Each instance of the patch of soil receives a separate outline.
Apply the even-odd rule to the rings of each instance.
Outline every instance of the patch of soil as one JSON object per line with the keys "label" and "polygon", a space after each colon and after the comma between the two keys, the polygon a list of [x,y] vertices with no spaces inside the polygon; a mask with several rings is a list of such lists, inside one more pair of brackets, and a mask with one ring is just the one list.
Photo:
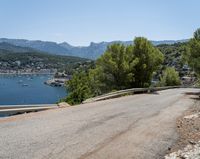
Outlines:
{"label": "patch of soil", "polygon": [[[187,147],[192,147],[193,149],[199,145],[200,137],[200,100],[196,100],[194,106],[193,106],[182,115],[177,121],[177,131],[179,135],[179,139],[177,141],[173,146],[169,148],[168,154],[174,152],[176,157],[173,159],[178,158],[186,158],[188,157],[178,156],[177,154],[184,153],[184,154],[186,153],[190,155],[190,151],[194,151],[190,149]],[[200,94],[195,94],[198,95]],[[199,152],[199,147],[198,150]],[[185,152],[186,151],[188,152]]]}
{"label": "patch of soil", "polygon": [[200,141],[200,117],[188,118],[183,118],[190,115],[197,114],[200,112],[200,102],[198,101],[196,101],[195,105],[185,113],[182,117],[177,120],[177,130],[180,135],[180,139],[178,140],[176,145],[172,148],[172,151],[176,151],[177,149],[181,149],[185,147],[186,145],[190,144],[194,144]]}

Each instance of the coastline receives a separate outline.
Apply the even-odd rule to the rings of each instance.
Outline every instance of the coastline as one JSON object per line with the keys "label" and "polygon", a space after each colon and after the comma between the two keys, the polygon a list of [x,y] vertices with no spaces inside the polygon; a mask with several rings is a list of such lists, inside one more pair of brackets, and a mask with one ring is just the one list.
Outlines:
{"label": "coastline", "polygon": [[44,73],[36,72],[32,72],[30,73],[0,73],[0,75],[53,75],[56,73]]}
{"label": "coastline", "polygon": [[55,69],[27,69],[15,70],[11,70],[7,69],[9,70],[0,69],[0,75],[38,75],[36,74],[41,75],[53,75],[58,71]]}

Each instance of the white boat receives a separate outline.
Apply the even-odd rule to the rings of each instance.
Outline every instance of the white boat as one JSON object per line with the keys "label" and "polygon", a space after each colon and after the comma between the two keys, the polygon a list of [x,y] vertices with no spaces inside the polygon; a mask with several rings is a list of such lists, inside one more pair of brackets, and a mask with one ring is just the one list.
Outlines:
{"label": "white boat", "polygon": [[25,87],[29,85],[28,84],[24,84],[21,86]]}

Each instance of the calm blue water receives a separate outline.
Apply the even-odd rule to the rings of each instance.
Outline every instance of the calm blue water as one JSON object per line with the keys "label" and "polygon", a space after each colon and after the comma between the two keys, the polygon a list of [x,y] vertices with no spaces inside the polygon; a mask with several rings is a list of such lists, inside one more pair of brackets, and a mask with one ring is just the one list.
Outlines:
{"label": "calm blue water", "polygon": [[9,105],[30,104],[51,104],[55,103],[60,99],[66,96],[66,91],[64,88],[58,87],[52,87],[44,84],[44,80],[45,81],[53,76],[50,75],[0,75],[0,105]]}

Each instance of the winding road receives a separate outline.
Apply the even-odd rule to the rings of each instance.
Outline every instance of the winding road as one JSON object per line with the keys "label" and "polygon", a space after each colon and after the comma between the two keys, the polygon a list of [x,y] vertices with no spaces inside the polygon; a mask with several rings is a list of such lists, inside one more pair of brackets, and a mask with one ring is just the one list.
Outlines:
{"label": "winding road", "polygon": [[151,94],[141,94],[129,96],[76,106],[72,107],[49,110],[36,113],[32,113],[15,116],[7,118],[0,118],[0,159],[151,159],[162,158],[168,148],[175,142],[178,137],[176,130],[176,119],[195,102],[191,95],[185,94],[188,92],[196,92],[200,90],[188,88],[181,88],[162,91]]}

